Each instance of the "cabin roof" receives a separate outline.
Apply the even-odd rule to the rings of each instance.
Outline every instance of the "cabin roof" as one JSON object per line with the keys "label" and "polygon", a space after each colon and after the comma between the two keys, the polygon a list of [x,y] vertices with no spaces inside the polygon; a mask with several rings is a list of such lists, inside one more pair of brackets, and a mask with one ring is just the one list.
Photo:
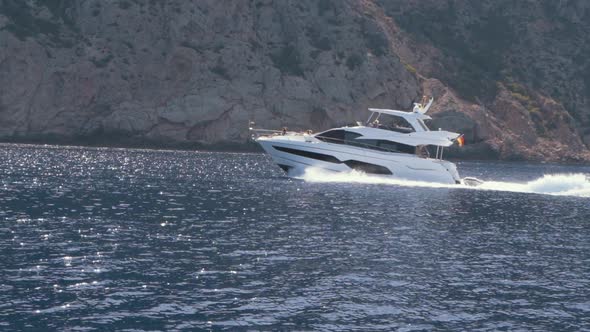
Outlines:
{"label": "cabin roof", "polygon": [[355,139],[361,140],[364,139],[371,139],[386,140],[405,144],[413,146],[424,145],[428,145],[449,146],[453,144],[455,139],[459,137],[461,134],[445,131],[427,131],[407,133],[401,133],[383,129],[374,128],[363,126],[357,126],[355,127],[348,127],[336,128],[338,129],[357,133],[363,135]]}
{"label": "cabin roof", "polygon": [[376,113],[385,114],[387,114],[400,117],[407,119],[414,119],[427,120],[431,119],[431,117],[425,114],[416,112],[409,112],[397,110],[388,109],[370,108],[369,107],[369,111]]}

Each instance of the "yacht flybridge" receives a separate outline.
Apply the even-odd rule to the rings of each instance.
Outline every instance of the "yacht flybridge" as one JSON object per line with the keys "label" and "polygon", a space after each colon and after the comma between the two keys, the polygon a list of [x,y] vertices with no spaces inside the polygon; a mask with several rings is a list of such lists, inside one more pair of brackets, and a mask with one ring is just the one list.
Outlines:
{"label": "yacht flybridge", "polygon": [[[290,175],[302,174],[306,168],[312,167],[337,172],[356,171],[411,180],[455,184],[462,183],[455,165],[442,159],[445,148],[457,143],[462,145],[462,135],[442,130],[434,131],[429,130],[424,121],[432,118],[425,114],[432,104],[433,98],[425,105],[416,102],[412,111],[369,108],[371,114],[365,123],[358,122],[353,126],[335,128],[315,134],[308,132],[292,132],[285,129],[279,131],[250,128],[253,137],[282,169]],[[478,185],[478,179],[465,179],[465,184]],[[429,145],[434,155],[430,156]]]}

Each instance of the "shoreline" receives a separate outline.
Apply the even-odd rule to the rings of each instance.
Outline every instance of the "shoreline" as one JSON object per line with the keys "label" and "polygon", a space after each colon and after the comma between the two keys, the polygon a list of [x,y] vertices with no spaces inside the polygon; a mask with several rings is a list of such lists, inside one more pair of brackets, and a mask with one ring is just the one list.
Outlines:
{"label": "shoreline", "polygon": [[69,147],[84,148],[101,148],[124,149],[149,150],[174,151],[191,151],[214,152],[254,153],[261,153],[265,151],[256,143],[251,141],[242,143],[234,142],[221,142],[212,144],[194,143],[185,143],[175,142],[167,143],[151,140],[130,139],[112,140],[82,138],[78,139],[34,139],[5,139],[0,139],[0,145],[16,145],[39,146]]}

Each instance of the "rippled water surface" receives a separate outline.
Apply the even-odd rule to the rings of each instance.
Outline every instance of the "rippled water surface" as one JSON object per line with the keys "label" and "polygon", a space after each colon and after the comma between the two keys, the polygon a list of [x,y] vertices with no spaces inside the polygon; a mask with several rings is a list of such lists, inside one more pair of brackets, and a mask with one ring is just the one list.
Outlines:
{"label": "rippled water surface", "polygon": [[[590,198],[584,197],[584,186],[558,191],[574,193],[562,196],[522,192],[549,192],[556,185],[570,181],[574,187],[590,172],[590,167],[495,163],[458,163],[460,173],[502,183],[488,190],[418,186],[376,181],[356,181],[359,175],[327,182],[322,179],[289,179],[264,155],[2,145],[0,149],[0,330],[197,330],[201,329],[334,330],[519,330],[576,331],[590,328]],[[526,184],[535,190],[509,190],[546,175],[576,173],[577,177],[559,178],[556,184]]]}

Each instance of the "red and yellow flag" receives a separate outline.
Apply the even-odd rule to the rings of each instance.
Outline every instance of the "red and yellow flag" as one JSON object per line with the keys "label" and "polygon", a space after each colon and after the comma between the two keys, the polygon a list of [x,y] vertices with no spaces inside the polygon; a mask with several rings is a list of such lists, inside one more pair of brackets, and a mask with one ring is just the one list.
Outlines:
{"label": "red and yellow flag", "polygon": [[465,140],[463,135],[462,135],[456,139],[457,142],[460,147],[461,147],[465,144]]}

